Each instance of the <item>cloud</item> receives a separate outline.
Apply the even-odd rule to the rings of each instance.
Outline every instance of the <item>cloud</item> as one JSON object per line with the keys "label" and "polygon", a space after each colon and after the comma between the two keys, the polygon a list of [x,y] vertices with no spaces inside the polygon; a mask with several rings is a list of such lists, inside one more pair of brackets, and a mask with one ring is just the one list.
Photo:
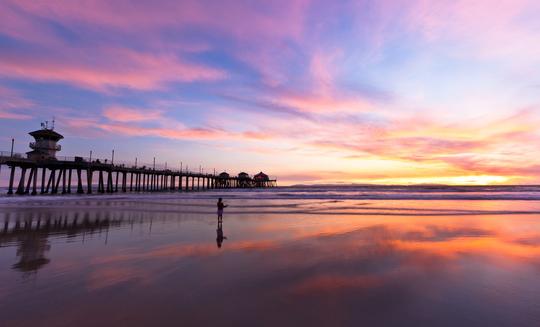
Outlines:
{"label": "cloud", "polygon": [[224,71],[199,64],[185,62],[173,54],[153,54],[138,52],[123,48],[100,48],[92,50],[91,54],[80,50],[68,50],[57,56],[46,56],[36,57],[30,54],[9,50],[0,53],[0,76],[37,81],[47,81],[72,83],[80,87],[101,91],[106,91],[112,88],[129,88],[143,90],[160,89],[170,82],[216,81],[227,77]]}
{"label": "cloud", "polygon": [[131,32],[136,34],[145,30],[157,30],[165,28],[197,26],[208,27],[240,37],[298,36],[302,31],[303,27],[301,17],[309,1],[276,1],[269,3],[253,5],[235,1],[225,1],[221,2],[188,0],[180,2],[172,1],[162,1],[158,4],[140,3],[134,5],[131,1],[121,0],[113,2],[103,1],[86,1],[76,4],[70,1],[58,1],[52,2],[30,1],[8,1],[9,5],[31,15],[38,17],[59,21],[65,24],[78,24],[103,27],[118,30]]}
{"label": "cloud", "polygon": [[[397,0],[338,2],[304,0],[259,2],[195,0],[140,3],[129,1],[52,1],[8,0],[0,2],[0,78],[17,87],[0,98],[0,117],[6,119],[31,119],[37,108],[27,99],[36,99],[42,109],[55,114],[67,106],[78,112],[60,115],[75,136],[82,127],[87,135],[109,138],[125,135],[124,141],[141,136],[177,140],[208,141],[207,145],[220,147],[223,140],[235,142],[227,151],[243,156],[240,149],[255,148],[256,156],[270,160],[268,165],[285,166],[283,153],[306,165],[299,176],[310,182],[336,181],[340,175],[325,173],[330,166],[348,181],[367,178],[388,179],[452,177],[461,180],[470,176],[496,180],[538,180],[538,122],[537,95],[528,85],[537,85],[538,55],[538,1],[451,1]],[[286,179],[303,182],[288,173],[281,167]]]}
{"label": "cloud", "polygon": [[164,119],[163,112],[164,111],[144,108],[131,108],[123,106],[110,106],[105,108],[103,112],[104,117],[112,121],[121,122],[132,122],[151,121],[160,120]]}
{"label": "cloud", "polygon": [[[238,131],[232,131],[221,129],[206,127],[188,127],[180,122],[161,116],[161,112],[155,113],[154,120],[159,126],[149,126],[144,122],[152,122],[152,117],[145,116],[144,112],[136,109],[117,108],[110,111],[105,111],[106,121],[84,117],[64,117],[63,121],[67,124],[69,128],[80,131],[85,130],[105,132],[109,135],[131,137],[154,137],[178,140],[211,140],[215,141],[228,140],[249,140],[258,141],[267,139],[269,135],[264,133],[252,130]],[[92,135],[104,137],[104,135],[95,133]],[[119,114],[115,116],[115,110],[119,110]]]}
{"label": "cloud", "polygon": [[[31,101],[27,99],[23,96],[18,91],[13,89],[0,86],[0,118],[4,119],[8,119],[23,120],[30,119],[33,117],[28,114],[28,109],[32,108],[35,104]],[[25,109],[25,112],[20,112]]]}

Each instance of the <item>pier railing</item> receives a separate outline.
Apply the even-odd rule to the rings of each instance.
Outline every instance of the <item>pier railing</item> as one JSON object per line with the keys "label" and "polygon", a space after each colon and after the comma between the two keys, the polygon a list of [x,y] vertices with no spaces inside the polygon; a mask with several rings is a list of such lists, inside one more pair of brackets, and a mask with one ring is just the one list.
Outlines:
{"label": "pier railing", "polygon": [[26,154],[21,153],[17,153],[9,151],[0,151],[0,158],[26,158]]}
{"label": "pier railing", "polygon": [[[56,156],[56,162],[61,163],[79,163],[107,165],[111,167],[142,169],[152,170],[169,171],[175,173],[189,174],[212,175],[211,173],[202,171],[200,172],[178,167],[179,168],[172,167],[165,163],[150,163],[130,161],[116,160],[113,161],[109,158],[102,158],[75,156]],[[3,162],[11,160],[27,160],[27,154],[8,151],[0,151],[0,162]]]}

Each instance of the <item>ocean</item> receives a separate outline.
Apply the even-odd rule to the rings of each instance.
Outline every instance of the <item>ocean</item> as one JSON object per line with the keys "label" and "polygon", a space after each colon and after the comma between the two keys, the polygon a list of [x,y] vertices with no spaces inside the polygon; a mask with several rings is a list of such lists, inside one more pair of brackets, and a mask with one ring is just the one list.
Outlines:
{"label": "ocean", "polygon": [[[0,326],[117,326],[202,326],[218,324],[228,326],[359,326],[540,326],[540,186],[418,186],[300,186],[253,190],[219,190],[185,193],[132,193],[108,195],[26,196],[0,195]],[[221,196],[227,205],[222,223],[216,217],[216,201]]]}

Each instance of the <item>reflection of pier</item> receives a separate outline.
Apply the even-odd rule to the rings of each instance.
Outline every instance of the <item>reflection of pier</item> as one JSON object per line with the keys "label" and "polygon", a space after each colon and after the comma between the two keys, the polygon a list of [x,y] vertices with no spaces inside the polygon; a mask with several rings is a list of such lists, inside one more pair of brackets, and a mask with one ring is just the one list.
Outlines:
{"label": "reflection of pier", "polygon": [[[154,163],[151,167],[145,165],[129,164],[116,164],[112,161],[79,157],[57,157],[56,152],[62,148],[56,143],[64,137],[44,124],[44,128],[30,133],[36,140],[29,145],[33,150],[24,155],[4,152],[0,152],[0,165],[7,165],[10,169],[8,194],[63,194],[76,193],[81,194],[127,192],[185,191],[226,188],[265,187],[271,187],[276,185],[276,181],[261,173],[251,178],[244,173],[237,176],[230,176],[226,173],[214,174],[195,173],[187,171],[156,168]],[[18,175],[18,185],[15,190],[16,175]],[[97,188],[94,190],[94,184],[97,180]]]}
{"label": "reflection of pier", "polygon": [[42,215],[38,215],[35,219],[27,216],[23,220],[18,217],[12,221],[8,215],[4,220],[0,234],[0,247],[8,246],[10,244],[16,243],[18,248],[17,251],[18,262],[13,265],[13,269],[19,270],[23,272],[31,272],[36,271],[48,263],[51,259],[46,258],[46,253],[50,250],[51,246],[48,239],[53,235],[64,235],[69,239],[84,233],[90,235],[108,230],[109,226],[116,226],[121,224],[123,220],[114,220],[106,218],[91,218],[87,216],[81,219],[77,216],[70,218],[66,217],[60,218],[43,217]]}
{"label": "reflection of pier", "polygon": [[103,237],[107,240],[109,229],[129,225],[148,225],[151,230],[152,220],[142,216],[137,217],[131,213],[114,215],[108,212],[96,211],[92,212],[64,214],[60,217],[46,213],[6,213],[0,221],[0,248],[16,244],[18,261],[11,268],[27,273],[35,272],[50,262],[50,259],[45,256],[51,248],[49,237],[62,237],[68,240],[78,238],[82,240],[96,236]]}

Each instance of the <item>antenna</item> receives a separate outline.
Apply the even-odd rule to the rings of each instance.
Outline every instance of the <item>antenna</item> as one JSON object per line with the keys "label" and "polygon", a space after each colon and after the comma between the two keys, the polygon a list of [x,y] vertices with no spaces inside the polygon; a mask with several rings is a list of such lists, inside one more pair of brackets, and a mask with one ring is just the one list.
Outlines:
{"label": "antenna", "polygon": [[55,121],[55,117],[53,116],[52,124],[51,129],[52,130],[54,130]]}

